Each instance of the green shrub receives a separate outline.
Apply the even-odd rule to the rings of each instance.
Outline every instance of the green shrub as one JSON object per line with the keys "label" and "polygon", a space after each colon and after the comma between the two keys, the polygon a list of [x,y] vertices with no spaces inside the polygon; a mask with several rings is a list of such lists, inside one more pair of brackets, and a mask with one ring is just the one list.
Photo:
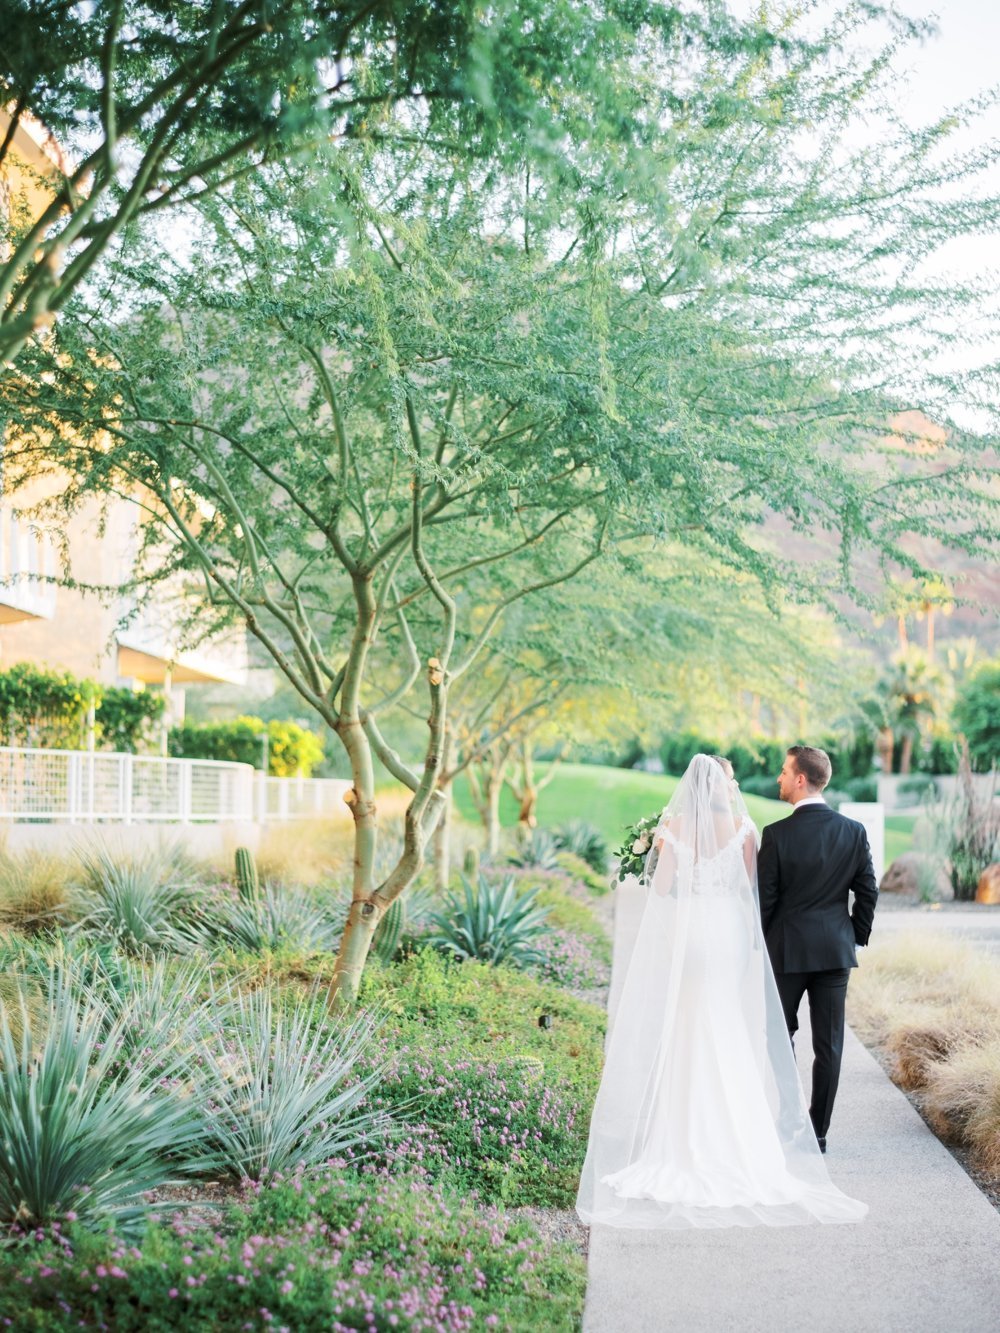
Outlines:
{"label": "green shrub", "polygon": [[523,967],[541,958],[535,943],[545,931],[546,913],[535,906],[537,891],[518,892],[515,877],[509,876],[501,883],[494,883],[481,874],[475,887],[463,877],[463,894],[450,896],[443,911],[432,916],[434,931],[429,941],[435,948],[460,960],[476,959],[496,965],[505,962],[514,966]]}
{"label": "green shrub", "polygon": [[873,776],[850,778],[842,786],[849,800],[857,802],[875,802],[878,798],[878,783],[877,776]]}
{"label": "green shrub", "polygon": [[959,692],[953,711],[953,721],[956,729],[965,736],[972,761],[982,767],[1000,765],[1000,659],[982,664],[963,685]]}
{"label": "green shrub", "polygon": [[589,865],[573,852],[563,850],[558,853],[556,859],[557,867],[575,882],[581,884],[595,897],[603,897],[611,891],[611,878],[608,872],[601,874],[594,872]]}
{"label": "green shrub", "polygon": [[117,752],[137,753],[152,741],[154,730],[162,720],[166,707],[166,698],[163,693],[146,690],[138,691],[125,687],[102,687],[97,705],[95,718],[101,743],[104,747]]}
{"label": "green shrub", "polygon": [[85,744],[89,709],[101,692],[94,681],[77,679],[68,672],[55,671],[24,662],[0,672],[0,744],[78,749]]}
{"label": "green shrub", "polygon": [[258,717],[243,716],[232,721],[185,725],[171,729],[168,742],[170,753],[174,756],[246,763],[256,768],[261,768],[266,738],[268,760],[268,773],[274,776],[308,776],[323,759],[323,746],[319,737],[292,721],[273,720],[266,723]]}

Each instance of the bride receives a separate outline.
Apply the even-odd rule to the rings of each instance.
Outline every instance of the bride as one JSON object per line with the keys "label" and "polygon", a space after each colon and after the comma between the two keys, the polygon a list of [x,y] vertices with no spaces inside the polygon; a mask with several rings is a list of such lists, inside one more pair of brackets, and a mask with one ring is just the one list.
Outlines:
{"label": "bride", "polygon": [[757,834],[726,759],[697,754],[660,819],[644,873],[645,899],[638,933],[607,1042],[604,1072],[594,1109],[576,1211],[585,1222],[640,1228],[698,1228],[859,1221],[868,1207],[846,1196],[831,1183],[806,1109],[786,1025],[761,931],[756,882]]}

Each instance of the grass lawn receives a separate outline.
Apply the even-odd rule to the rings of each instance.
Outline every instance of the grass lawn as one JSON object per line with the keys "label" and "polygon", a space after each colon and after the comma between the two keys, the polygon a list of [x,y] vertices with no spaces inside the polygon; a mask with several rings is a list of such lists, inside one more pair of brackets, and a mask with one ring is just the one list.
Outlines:
{"label": "grass lawn", "polygon": [[[583,819],[599,828],[614,849],[622,840],[625,826],[644,816],[654,814],[667,803],[677,784],[677,778],[633,770],[582,764],[562,764],[551,784],[539,796],[538,819],[542,826],[555,827],[575,819]],[[759,828],[789,814],[791,808],[778,801],[749,795],[746,804]],[[474,821],[477,817],[466,783],[456,781],[456,805],[463,816]],[[501,804],[501,819],[505,826],[516,822],[517,806],[506,789]],[[543,776],[545,769],[540,764],[537,776]]]}
{"label": "grass lawn", "polygon": [[[677,784],[677,778],[633,770],[582,764],[562,764],[551,784],[539,796],[538,817],[541,826],[556,827],[575,819],[582,819],[599,827],[613,849],[621,843],[625,826],[642,816],[653,814],[667,803]],[[891,815],[886,818],[886,865],[910,848],[916,815]],[[789,815],[792,808],[779,801],[750,795],[745,798],[750,813],[759,829]],[[455,783],[456,804],[461,815],[475,823],[477,817],[467,784],[461,779]],[[509,791],[505,789],[501,803],[501,820],[506,827],[516,822],[517,807]],[[544,775],[545,765],[539,765],[538,776]]]}
{"label": "grass lawn", "polygon": [[885,824],[885,861],[887,866],[896,858],[911,849],[915,823],[917,818],[917,814],[886,815]]}

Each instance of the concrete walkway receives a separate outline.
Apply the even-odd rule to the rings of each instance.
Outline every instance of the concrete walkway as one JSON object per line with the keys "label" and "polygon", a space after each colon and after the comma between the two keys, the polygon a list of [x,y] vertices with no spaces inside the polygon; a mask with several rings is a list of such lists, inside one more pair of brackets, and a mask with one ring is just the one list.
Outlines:
{"label": "concrete walkway", "polygon": [[[853,1035],[849,1033],[827,1160],[832,1178],[845,1192],[870,1204],[869,1216],[862,1224],[674,1232],[635,1231],[596,1226],[591,1232],[584,1333],[859,1333],[995,1333],[1000,1327],[1000,1216]],[[625,957],[638,919],[639,892],[617,889],[615,959]],[[611,1005],[616,1004],[622,969],[618,966],[612,980]],[[795,1045],[808,1052],[804,1026]]]}

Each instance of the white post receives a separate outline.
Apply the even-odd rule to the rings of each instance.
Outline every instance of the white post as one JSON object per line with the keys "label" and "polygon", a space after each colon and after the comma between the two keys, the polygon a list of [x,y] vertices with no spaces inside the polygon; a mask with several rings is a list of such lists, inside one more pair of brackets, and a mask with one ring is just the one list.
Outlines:
{"label": "white post", "polygon": [[120,806],[123,822],[127,825],[132,824],[133,802],[133,782],[134,772],[133,757],[129,752],[120,756],[119,776]]}
{"label": "white post", "polygon": [[191,822],[192,812],[192,768],[195,761],[189,760],[179,760],[180,767],[179,780],[179,810],[181,822],[186,824]]}
{"label": "white post", "polygon": [[67,786],[68,819],[70,824],[76,824],[79,805],[79,757],[75,752],[68,755]]}
{"label": "white post", "polygon": [[865,828],[871,852],[876,879],[880,883],[885,869],[885,806],[879,802],[866,803],[856,803],[844,802],[839,808],[839,813],[862,824]]}

